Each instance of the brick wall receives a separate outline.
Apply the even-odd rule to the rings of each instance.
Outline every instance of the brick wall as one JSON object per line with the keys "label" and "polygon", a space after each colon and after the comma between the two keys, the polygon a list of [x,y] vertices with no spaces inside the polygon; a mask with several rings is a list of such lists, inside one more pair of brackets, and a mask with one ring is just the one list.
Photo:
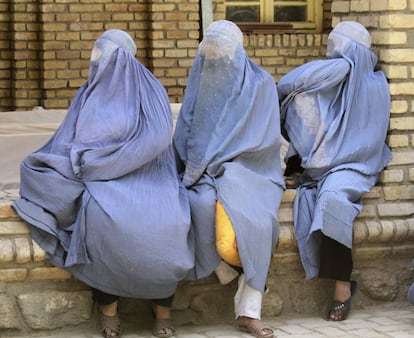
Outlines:
{"label": "brick wall", "polygon": [[87,78],[90,53],[94,41],[105,29],[118,28],[128,31],[135,40],[138,47],[138,56],[144,64],[148,64],[150,40],[150,26],[149,15],[151,7],[148,1],[65,0],[23,0],[5,1],[1,0],[0,7],[0,110],[31,109],[35,106],[43,106],[47,108],[67,108],[74,93]]}
{"label": "brick wall", "polygon": [[11,51],[12,43],[10,26],[11,20],[11,8],[10,1],[6,0],[0,0],[0,110],[8,110],[12,108],[11,94],[12,68],[12,56]]}
{"label": "brick wall", "polygon": [[[138,59],[157,76],[167,89],[171,102],[181,102],[184,94],[186,82],[200,38],[200,25],[199,0],[180,1],[176,0],[135,1],[119,0],[22,0],[8,1],[0,0],[0,52],[2,57],[0,63],[0,111],[15,110],[28,110],[36,106],[42,106],[49,109],[67,108],[75,92],[87,78],[90,53],[94,41],[104,30],[114,28],[126,30],[134,38],[138,48]],[[295,66],[321,56],[324,52],[322,35],[304,34],[287,36],[277,35],[259,35],[246,37],[245,44],[249,54],[255,61],[262,64],[276,79]],[[330,8],[332,0],[326,0],[324,4],[324,30],[330,29],[331,15]],[[220,10],[220,1],[216,1],[214,19],[223,18],[223,14]]]}
{"label": "brick wall", "polygon": [[[0,0],[0,110],[26,110],[38,105],[48,108],[67,108],[75,92],[87,77],[90,51],[96,38],[106,29],[119,28],[130,32],[138,46],[138,57],[160,80],[168,90],[171,102],[182,102],[186,82],[200,38],[200,27],[199,0],[180,1],[176,0],[135,1],[119,0],[20,0],[10,1]],[[349,1],[325,0],[324,5],[324,32],[320,34],[299,34],[249,35],[245,37],[245,46],[249,55],[258,63],[262,64],[274,77],[276,81],[295,66],[324,56],[327,33],[332,25],[340,20],[355,19],[366,25],[372,31],[375,47],[380,57],[381,65],[389,77],[393,94],[393,112],[410,111],[412,104],[409,99],[401,99],[413,92],[414,86],[403,79],[412,78],[414,58],[408,37],[412,28],[412,0],[389,1],[385,0],[361,0]],[[214,19],[223,19],[222,0],[214,0]],[[403,137],[393,137],[389,140],[401,144],[414,142],[406,133]]]}
{"label": "brick wall", "polygon": [[189,0],[185,1],[171,0],[155,0],[152,5],[152,59],[150,64],[150,68],[154,74],[163,84],[167,89],[171,102],[181,102],[183,95],[189,71],[192,65],[196,50],[198,46],[200,35],[200,25],[199,0]]}

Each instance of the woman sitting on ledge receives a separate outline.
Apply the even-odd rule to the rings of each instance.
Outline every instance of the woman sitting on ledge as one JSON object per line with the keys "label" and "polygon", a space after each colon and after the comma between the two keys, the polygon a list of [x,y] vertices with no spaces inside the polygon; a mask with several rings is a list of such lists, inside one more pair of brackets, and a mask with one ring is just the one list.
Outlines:
{"label": "woman sitting on ledge", "polygon": [[234,23],[220,19],[209,26],[199,48],[189,77],[185,95],[173,139],[178,158],[183,182],[189,193],[192,221],[195,237],[196,259],[194,278],[204,278],[220,267],[221,259],[216,243],[216,216],[224,210],[233,225],[236,239],[233,245],[237,248],[243,273],[240,277],[238,289],[234,299],[236,323],[242,330],[246,330],[256,337],[265,338],[273,337],[273,330],[261,320],[262,298],[273,249],[277,242],[279,233],[278,210],[282,197],[284,186],[281,170],[280,151],[282,140],[280,129],[278,99],[274,81],[270,74],[249,59],[243,47],[243,34]]}
{"label": "woman sitting on ledge", "polygon": [[194,256],[188,244],[190,220],[189,206],[185,191],[179,184],[171,141],[173,125],[172,114],[166,91],[156,78],[135,58],[136,48],[134,41],[127,33],[119,30],[109,30],[98,38],[92,50],[88,81],[77,92],[63,122],[52,138],[41,148],[24,159],[21,165],[21,198],[12,204],[20,217],[30,224],[33,238],[46,252],[48,261],[68,271],[94,289],[94,294],[101,311],[103,337],[119,337],[118,297],[126,297],[151,299],[154,318],[153,334],[158,337],[170,337],[175,333],[170,318],[170,308],[178,281],[182,280],[193,266]]}
{"label": "woman sitting on ledge", "polygon": [[294,225],[302,262],[308,279],[318,276],[335,281],[335,289],[332,303],[327,318],[334,321],[345,320],[349,314],[352,296],[355,291],[356,282],[350,280],[353,268],[352,251],[353,221],[362,209],[361,196],[372,188],[376,184],[379,174],[392,158],[391,152],[385,142],[388,128],[390,108],[390,94],[387,80],[382,72],[374,70],[378,57],[370,50],[371,40],[369,32],[358,22],[340,22],[328,36],[327,53],[327,60],[317,60],[301,66],[284,76],[277,85],[281,104],[282,133],[289,142],[285,175],[291,175],[286,180],[287,187],[298,187],[294,203]]}

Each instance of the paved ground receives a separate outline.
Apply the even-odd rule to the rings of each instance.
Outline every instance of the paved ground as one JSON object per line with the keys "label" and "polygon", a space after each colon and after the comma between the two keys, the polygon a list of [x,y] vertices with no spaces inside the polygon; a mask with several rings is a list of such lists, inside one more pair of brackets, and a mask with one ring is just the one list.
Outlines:
{"label": "paved ground", "polygon": [[[377,337],[386,337],[403,338],[414,337],[414,306],[408,306],[400,309],[375,308],[362,310],[354,310],[346,321],[342,322],[331,322],[315,316],[301,316],[297,315],[289,316],[281,316],[274,318],[267,318],[266,322],[275,330],[275,337],[283,337],[296,338],[303,337],[310,338],[333,337],[362,337],[366,338]],[[248,338],[253,336],[241,332],[234,326],[229,324],[227,325],[201,326],[188,326],[176,327],[177,331],[176,338]],[[101,337],[99,333],[91,331],[91,329],[78,329],[70,330],[66,329],[52,332],[23,335],[14,335],[10,336],[14,338],[26,338],[30,337],[45,338],[97,338]],[[149,331],[134,332],[129,330],[123,333],[122,338],[148,338],[152,337]],[[3,335],[0,330],[0,337],[9,337],[8,335]]]}

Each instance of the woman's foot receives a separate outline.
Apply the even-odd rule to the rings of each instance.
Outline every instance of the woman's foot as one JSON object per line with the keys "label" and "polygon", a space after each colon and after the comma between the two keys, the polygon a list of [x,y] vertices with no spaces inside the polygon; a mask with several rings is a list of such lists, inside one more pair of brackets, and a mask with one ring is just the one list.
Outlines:
{"label": "woman's foot", "polygon": [[155,337],[164,338],[172,337],[175,333],[175,329],[172,322],[171,317],[171,308],[167,307],[161,306],[154,304],[153,307],[154,323],[152,332]]}
{"label": "woman's foot", "polygon": [[335,285],[334,298],[331,305],[330,310],[328,314],[328,320],[336,321],[340,321],[345,320],[348,316],[350,311],[351,305],[351,299],[356,290],[356,282],[354,281],[349,282],[341,281],[336,281]]}
{"label": "woman's foot", "polygon": [[244,316],[241,316],[236,319],[236,323],[241,331],[249,332],[251,334],[255,337],[258,338],[272,338],[274,333],[272,329],[260,320]]}
{"label": "woman's foot", "polygon": [[110,304],[100,306],[101,318],[101,332],[104,338],[118,337],[120,337],[120,320],[118,314],[117,305],[118,307],[118,301]]}

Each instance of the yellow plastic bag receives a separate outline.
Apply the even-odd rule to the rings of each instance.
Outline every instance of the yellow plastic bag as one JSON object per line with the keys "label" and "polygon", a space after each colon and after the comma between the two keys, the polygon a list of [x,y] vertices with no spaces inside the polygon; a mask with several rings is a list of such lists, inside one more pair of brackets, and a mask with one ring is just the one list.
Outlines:
{"label": "yellow plastic bag", "polygon": [[235,266],[242,266],[239,255],[237,247],[237,243],[235,233],[231,221],[228,216],[223,206],[220,201],[217,201],[216,206],[216,244],[219,255],[228,263]]}

